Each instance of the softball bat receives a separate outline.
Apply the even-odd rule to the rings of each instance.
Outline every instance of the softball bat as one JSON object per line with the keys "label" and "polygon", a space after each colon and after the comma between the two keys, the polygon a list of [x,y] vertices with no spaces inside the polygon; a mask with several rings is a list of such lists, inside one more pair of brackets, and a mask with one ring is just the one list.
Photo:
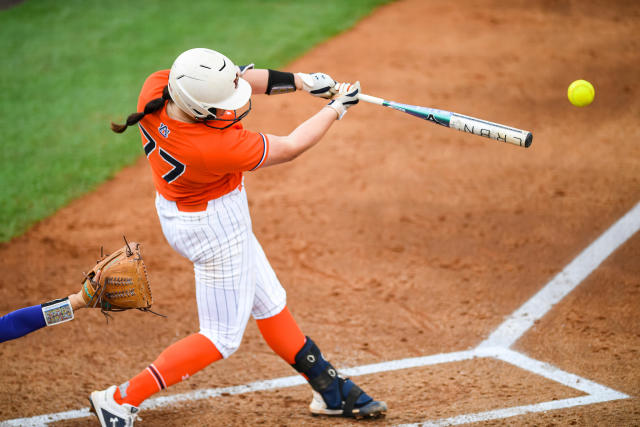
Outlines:
{"label": "softball bat", "polygon": [[358,96],[361,101],[388,107],[446,127],[455,129],[464,132],[527,148],[532,144],[533,136],[531,132],[452,112],[431,108],[400,103],[361,93]]}

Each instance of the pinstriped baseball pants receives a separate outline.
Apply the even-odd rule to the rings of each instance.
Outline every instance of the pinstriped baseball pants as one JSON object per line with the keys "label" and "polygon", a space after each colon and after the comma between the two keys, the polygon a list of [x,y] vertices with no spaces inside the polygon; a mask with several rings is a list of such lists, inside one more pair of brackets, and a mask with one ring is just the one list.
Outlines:
{"label": "pinstriped baseball pants", "polygon": [[286,304],[286,293],[276,276],[253,232],[245,189],[237,189],[228,194],[210,201],[206,210],[201,212],[180,212],[174,202],[167,200],[159,194],[156,195],[156,208],[164,234],[169,244],[179,253],[193,262],[195,275],[197,305],[200,325],[200,332],[211,340],[225,359],[238,349],[250,315],[257,319],[269,318],[281,312]]}

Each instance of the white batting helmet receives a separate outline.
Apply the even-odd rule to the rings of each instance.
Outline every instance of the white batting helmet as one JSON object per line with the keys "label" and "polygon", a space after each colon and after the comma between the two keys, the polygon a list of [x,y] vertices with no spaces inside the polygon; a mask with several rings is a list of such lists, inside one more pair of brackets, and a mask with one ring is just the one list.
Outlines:
{"label": "white batting helmet", "polygon": [[184,52],[177,57],[170,70],[168,88],[172,99],[181,110],[194,118],[203,120],[215,118],[215,109],[232,110],[237,110],[249,101],[251,94],[251,87],[247,81],[239,77],[237,67],[229,58],[214,50],[203,48],[194,48]]}

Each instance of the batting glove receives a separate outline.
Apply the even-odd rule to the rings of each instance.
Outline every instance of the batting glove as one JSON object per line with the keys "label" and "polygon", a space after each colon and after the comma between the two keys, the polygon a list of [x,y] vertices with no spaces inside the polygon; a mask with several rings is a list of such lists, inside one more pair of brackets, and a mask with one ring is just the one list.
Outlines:
{"label": "batting glove", "polygon": [[346,113],[348,108],[358,103],[359,101],[358,95],[360,90],[360,83],[359,81],[354,84],[346,83],[337,83],[334,88],[335,94],[334,99],[326,106],[333,109],[337,112],[339,121]]}
{"label": "batting glove", "polygon": [[332,90],[336,82],[328,75],[324,73],[315,73],[311,74],[301,73],[297,73],[303,84],[303,89],[313,95],[318,97],[327,98],[331,98],[334,93]]}

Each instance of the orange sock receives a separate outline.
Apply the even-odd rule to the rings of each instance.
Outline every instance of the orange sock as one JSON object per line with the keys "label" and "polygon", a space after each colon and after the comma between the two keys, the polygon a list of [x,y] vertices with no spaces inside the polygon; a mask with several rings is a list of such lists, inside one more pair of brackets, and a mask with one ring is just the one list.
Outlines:
{"label": "orange sock", "polygon": [[269,318],[257,320],[257,324],[263,337],[273,351],[290,364],[295,364],[295,356],[305,343],[306,339],[286,306],[279,314]]}
{"label": "orange sock", "polygon": [[117,388],[114,395],[114,399],[118,404],[127,403],[137,407],[148,397],[157,392],[189,377],[210,364],[223,358],[221,354],[210,340],[200,333],[195,333],[167,347],[152,364],[137,375]]}

